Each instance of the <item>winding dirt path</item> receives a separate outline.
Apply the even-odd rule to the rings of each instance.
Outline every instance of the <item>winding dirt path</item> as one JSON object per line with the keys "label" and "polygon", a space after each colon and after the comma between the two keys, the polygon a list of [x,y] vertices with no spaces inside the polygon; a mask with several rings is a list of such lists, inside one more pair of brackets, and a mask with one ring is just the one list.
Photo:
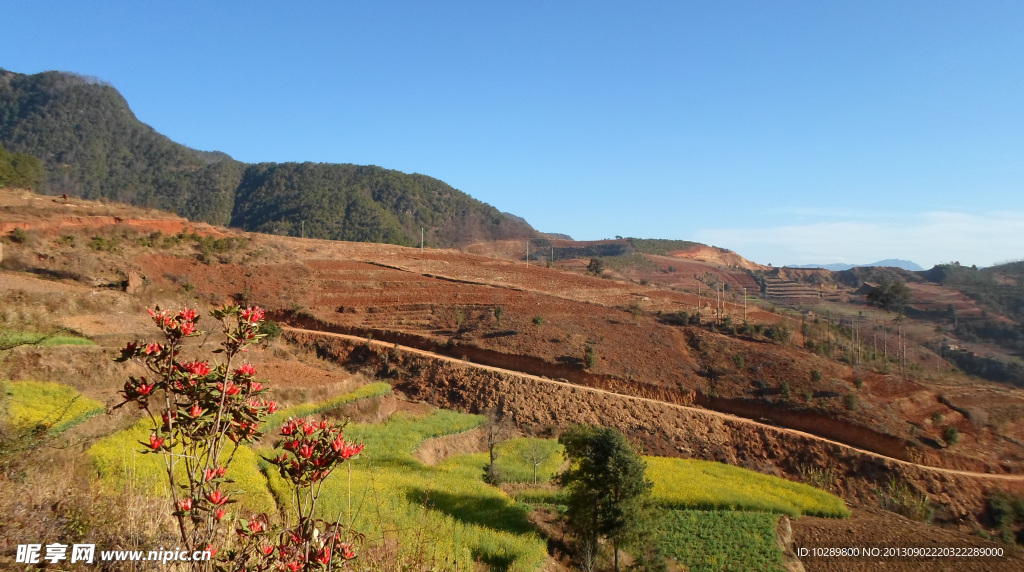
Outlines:
{"label": "winding dirt path", "polygon": [[[397,345],[401,351],[433,359],[457,364],[478,369],[517,376],[548,384],[599,394],[605,394],[640,402],[645,402],[724,419],[780,433],[802,437],[844,448],[844,449],[900,465],[938,473],[980,479],[1019,482],[1024,482],[1024,475],[996,474],[975,472],[937,467],[919,464],[890,457],[802,431],[765,424],[749,419],[708,409],[678,405],[646,398],[629,395],[550,379],[525,373],[467,361],[407,346]],[[359,343],[365,343],[384,348],[393,348],[393,344],[351,335],[281,326],[286,331],[331,337]]]}

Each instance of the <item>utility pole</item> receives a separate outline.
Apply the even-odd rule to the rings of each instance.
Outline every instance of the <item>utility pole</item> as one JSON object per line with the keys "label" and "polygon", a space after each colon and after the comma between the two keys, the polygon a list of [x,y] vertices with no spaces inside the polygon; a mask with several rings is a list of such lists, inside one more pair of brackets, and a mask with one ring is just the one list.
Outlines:
{"label": "utility pole", "polygon": [[423,253],[424,247],[424,230],[422,226],[421,228],[421,254]]}
{"label": "utility pole", "polygon": [[877,362],[877,327],[873,319],[872,321],[872,341],[873,345],[872,360],[873,362]]}
{"label": "utility pole", "polygon": [[527,241],[526,244],[526,265],[528,269],[529,263],[529,241]]}
{"label": "utility pole", "polygon": [[304,238],[304,220],[302,220],[301,223],[301,237]]}
{"label": "utility pole", "polygon": [[701,297],[701,285],[702,283],[698,277],[698,303],[697,307],[698,315],[702,314],[701,313],[702,298]]}
{"label": "utility pole", "polygon": [[718,321],[721,321],[722,317],[721,310],[721,306],[720,287],[716,285],[716,316]]}
{"label": "utility pole", "polygon": [[743,320],[745,324],[747,321],[747,289],[745,286],[743,289]]}
{"label": "utility pole", "polygon": [[901,357],[902,337],[902,326],[898,322],[897,335],[897,339],[896,358],[900,377],[904,376],[903,375],[903,365]]}
{"label": "utility pole", "polygon": [[831,319],[830,310],[827,310],[826,313],[827,318],[826,325],[826,334],[829,354],[831,359],[834,359],[834,353],[832,344],[831,327]]}

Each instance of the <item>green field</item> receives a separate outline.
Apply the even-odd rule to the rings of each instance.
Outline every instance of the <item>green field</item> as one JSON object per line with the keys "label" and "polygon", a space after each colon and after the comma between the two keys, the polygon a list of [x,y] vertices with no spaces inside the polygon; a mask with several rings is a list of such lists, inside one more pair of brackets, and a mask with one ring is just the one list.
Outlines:
{"label": "green field", "polygon": [[13,347],[20,345],[36,345],[46,347],[65,345],[96,345],[93,341],[86,338],[70,335],[51,335],[12,330],[0,330],[0,349]]}
{"label": "green field", "polygon": [[[849,516],[849,510],[839,497],[807,485],[725,464],[707,461],[645,456],[648,478],[654,483],[653,494],[655,504],[672,509],[726,510],[778,513],[796,517],[804,514],[827,517],[844,518]],[[527,488],[515,494],[518,501],[534,504],[565,504],[561,491],[548,487]]]}
{"label": "green field", "polygon": [[499,444],[496,448],[496,465],[499,477],[502,482],[528,483],[534,483],[534,470],[536,461],[536,475],[538,483],[546,483],[551,481],[559,471],[564,462],[564,447],[554,440],[537,438],[516,438]]}
{"label": "green field", "polygon": [[[464,432],[482,425],[485,417],[437,409],[422,417],[398,412],[386,423],[348,425],[344,430],[346,441],[365,443],[365,452],[332,474],[323,484],[317,516],[350,524],[354,530],[366,535],[366,564],[386,550],[388,562],[398,561],[406,568],[468,569],[482,562],[495,570],[534,571],[547,559],[546,544],[527,519],[530,504],[562,504],[562,493],[548,484],[564,463],[561,446],[552,439],[519,438],[504,442],[497,448],[499,475],[508,482],[533,482],[533,458],[544,460],[537,465],[539,486],[515,493],[515,499],[482,481],[487,453],[455,455],[431,467],[415,459],[414,451],[425,439]],[[782,555],[773,543],[778,514],[844,517],[850,513],[839,498],[808,486],[723,464],[692,460],[645,457],[656,503],[662,507],[661,542],[666,554],[694,570],[778,570]],[[109,487],[148,487],[157,495],[165,493],[162,457],[137,453],[150,435],[151,423],[147,418],[131,428],[101,440],[89,450],[102,483]],[[234,479],[241,513],[291,511],[290,489],[273,466],[258,457],[276,454],[268,447],[257,452],[245,447],[239,449],[228,476]],[[385,384],[373,384],[322,403],[292,407],[275,414],[266,425],[277,427],[288,417],[324,412],[355,400],[387,394],[391,389]]]}
{"label": "green field", "polygon": [[691,459],[645,457],[648,477],[654,482],[653,496],[658,504],[667,507],[685,509],[724,509],[780,513],[795,517],[805,514],[817,516],[841,518],[849,517],[850,511],[839,497],[807,485],[725,464]]}
{"label": "green field", "polygon": [[327,412],[347,404],[361,399],[384,396],[391,393],[391,386],[383,381],[363,386],[353,391],[316,404],[303,404],[283,409],[267,416],[263,423],[263,430],[269,434],[277,430],[290,418],[306,417]]}
{"label": "green field", "polygon": [[0,390],[5,394],[8,420],[13,426],[23,428],[32,427],[42,424],[54,432],[62,431],[80,423],[93,416],[105,412],[103,404],[80,395],[76,390],[68,386],[50,382],[18,381],[0,383]]}
{"label": "green field", "polygon": [[693,572],[713,572],[726,571],[749,572],[782,572],[782,554],[775,541],[775,531],[779,515],[757,512],[727,511],[668,510],[661,515],[658,529],[660,533],[659,540],[666,556],[676,559]]}
{"label": "green field", "polygon": [[[168,495],[165,463],[163,455],[142,453],[153,431],[152,421],[146,417],[127,430],[116,433],[98,441],[88,451],[101,484],[106,490],[115,491],[128,489],[158,497]],[[239,502],[237,506],[241,508],[241,514],[265,512],[270,513],[277,512],[276,504],[267,487],[267,481],[259,466],[264,463],[251,448],[244,446],[238,449],[228,471],[227,477],[235,481],[229,489]],[[228,455],[234,450],[233,444],[229,443],[224,450]],[[184,477],[183,464],[179,464],[177,475]]]}
{"label": "green field", "polygon": [[[419,418],[398,413],[384,424],[354,424],[345,429],[345,439],[366,443],[364,453],[351,464],[351,473],[343,467],[325,482],[318,506],[318,513],[326,519],[350,522],[355,529],[367,535],[369,542],[391,547],[407,566],[417,568],[471,569],[477,560],[500,570],[535,571],[546,558],[546,544],[534,532],[526,517],[526,510],[498,489],[484,483],[482,478],[486,454],[456,455],[433,467],[422,464],[413,457],[413,451],[424,439],[466,431],[480,425],[485,419],[481,416],[438,410]],[[269,482],[279,502],[287,498],[288,488],[279,476],[270,474]]]}

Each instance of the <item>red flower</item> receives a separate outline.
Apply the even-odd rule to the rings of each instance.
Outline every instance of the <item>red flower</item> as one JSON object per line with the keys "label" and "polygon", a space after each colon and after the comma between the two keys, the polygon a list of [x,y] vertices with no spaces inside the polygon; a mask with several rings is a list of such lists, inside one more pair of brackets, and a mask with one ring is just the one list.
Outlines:
{"label": "red flower", "polygon": [[271,401],[266,403],[268,413],[273,413],[277,411],[278,407],[276,403],[277,402]]}
{"label": "red flower", "polygon": [[316,559],[319,563],[326,565],[330,563],[331,557],[331,552],[329,547],[323,547],[320,551]]}
{"label": "red flower", "polygon": [[311,435],[316,429],[317,428],[313,425],[309,423],[304,423],[302,428],[304,433],[307,435]]}
{"label": "red flower", "polygon": [[[256,533],[263,531],[264,527],[263,522],[255,518],[252,518],[249,522],[249,528],[251,532]],[[270,548],[271,552],[274,549],[271,547],[266,547],[264,548]]]}
{"label": "red flower", "polygon": [[183,336],[188,336],[195,332],[195,324],[192,322],[184,322],[181,326],[181,332]]}
{"label": "red flower", "polygon": [[258,382],[251,382],[250,387],[252,391],[256,392],[261,390],[262,388],[262,384]]}
{"label": "red flower", "polygon": [[310,458],[314,450],[312,446],[308,445],[303,445],[298,452],[299,455],[305,458]]}
{"label": "red flower", "polygon": [[220,520],[224,517],[226,513],[226,509],[217,509],[215,512],[215,516],[216,520]]}
{"label": "red flower", "polygon": [[177,413],[173,411],[169,414],[168,411],[164,411],[161,416],[165,426],[169,428],[171,424],[171,420],[177,419]]}
{"label": "red flower", "polygon": [[[239,394],[241,390],[238,386],[234,384],[229,382],[226,387],[222,389],[226,394],[230,396],[234,396]],[[218,388],[221,390],[221,384],[218,384]]]}
{"label": "red flower", "polygon": [[347,544],[343,543],[340,546],[342,554],[345,559],[351,559],[355,557],[355,553],[352,548],[351,544]]}
{"label": "red flower", "polygon": [[189,322],[194,321],[197,316],[196,310],[187,308],[183,308],[178,314],[178,317],[184,321],[188,321]]}
{"label": "red flower", "polygon": [[228,496],[224,494],[218,489],[204,496],[206,499],[216,506],[222,505],[228,500]]}
{"label": "red flower", "polygon": [[193,506],[193,502],[191,498],[187,498],[179,503],[179,506],[182,511],[188,512],[192,510]]}
{"label": "red flower", "polygon": [[363,443],[355,446],[349,445],[345,446],[341,453],[343,459],[348,459],[353,456],[358,454],[362,451],[364,446]]}
{"label": "red flower", "polygon": [[286,569],[290,572],[298,572],[302,569],[302,565],[300,562],[292,561],[285,565]]}
{"label": "red flower", "polygon": [[271,545],[264,545],[260,548],[265,555],[265,556],[269,556],[273,553],[274,549],[275,548]]}
{"label": "red flower", "polygon": [[244,376],[251,376],[256,374],[255,368],[250,364],[246,363],[234,371],[235,375]]}
{"label": "red flower", "polygon": [[251,324],[263,320],[265,316],[265,311],[258,306],[253,306],[255,307],[247,308],[241,311],[241,316],[247,323]]}
{"label": "red flower", "polygon": [[151,343],[146,346],[145,351],[146,354],[149,355],[156,353],[160,353],[163,349],[162,345],[158,343]]}
{"label": "red flower", "polygon": [[188,411],[189,416],[193,418],[198,418],[205,410],[197,404],[193,404]]}
{"label": "red flower", "polygon": [[211,557],[215,555],[216,555],[217,551],[212,545],[207,545],[205,549],[205,551],[210,553]]}
{"label": "red flower", "polygon": [[141,395],[147,395],[151,392],[154,387],[154,384],[141,383],[137,388],[137,392]]}
{"label": "red flower", "polygon": [[204,376],[210,373],[211,368],[208,362],[193,361],[185,364],[183,364],[183,368],[190,373],[197,376]]}
{"label": "red flower", "polygon": [[158,450],[162,446],[165,441],[165,439],[161,437],[157,437],[154,433],[150,438],[150,445],[154,450]]}

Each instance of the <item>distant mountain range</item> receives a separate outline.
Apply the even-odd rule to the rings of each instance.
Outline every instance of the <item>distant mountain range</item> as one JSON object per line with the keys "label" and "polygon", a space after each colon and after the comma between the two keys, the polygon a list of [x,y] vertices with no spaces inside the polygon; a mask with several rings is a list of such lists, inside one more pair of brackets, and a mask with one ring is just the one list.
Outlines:
{"label": "distant mountain range", "polygon": [[876,262],[867,264],[845,264],[841,263],[823,264],[795,265],[788,265],[787,268],[805,268],[812,269],[817,268],[826,269],[832,271],[844,271],[859,267],[894,267],[912,271],[922,271],[925,269],[911,261],[899,259],[887,259]]}
{"label": "distant mountain range", "polygon": [[427,245],[447,247],[478,241],[543,237],[520,217],[508,216],[435,178],[372,166],[314,163],[242,163],[221,152],[199,151],[174,142],[137,119],[117,89],[97,79],[64,72],[46,72],[28,76],[0,69],[0,144],[13,154],[27,154],[42,160],[44,182],[36,187],[40,192],[103,199],[171,211],[193,220],[269,233],[339,240],[383,242],[411,245],[420,243],[420,229],[425,228]]}

